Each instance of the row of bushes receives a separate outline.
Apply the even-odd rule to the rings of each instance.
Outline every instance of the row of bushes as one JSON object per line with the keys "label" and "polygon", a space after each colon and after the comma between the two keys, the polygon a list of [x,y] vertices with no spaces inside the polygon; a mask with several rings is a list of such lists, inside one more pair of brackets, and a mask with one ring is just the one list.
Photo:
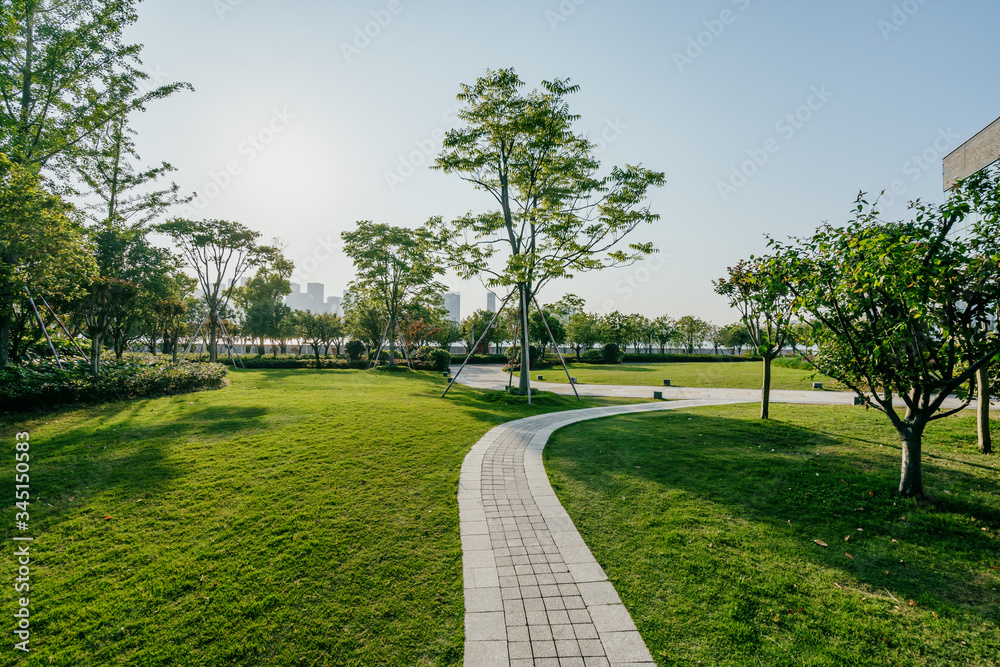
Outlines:
{"label": "row of bushes", "polygon": [[705,362],[731,362],[762,361],[759,356],[740,355],[689,354],[678,354],[674,353],[662,354],[657,353],[649,354],[642,354],[628,353],[622,355],[622,362],[627,363],[682,363]]}
{"label": "row of bushes", "polygon": [[52,360],[41,360],[0,370],[0,412],[24,412],[61,405],[84,403],[90,404],[184,393],[208,389],[217,389],[225,386],[228,369],[220,364],[191,364],[173,365],[168,358],[142,354],[131,354],[118,361],[112,357],[103,361],[100,376],[91,376],[89,362],[81,360],[64,362],[64,369],[60,369]]}

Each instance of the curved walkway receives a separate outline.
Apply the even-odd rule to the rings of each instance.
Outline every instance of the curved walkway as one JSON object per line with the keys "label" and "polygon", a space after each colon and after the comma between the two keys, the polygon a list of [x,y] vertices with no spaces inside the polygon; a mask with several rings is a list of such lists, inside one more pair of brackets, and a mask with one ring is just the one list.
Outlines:
{"label": "curved walkway", "polygon": [[501,425],[488,432],[472,449],[462,464],[458,497],[463,555],[466,642],[465,665],[472,667],[502,666],[521,667],[534,666],[573,667],[641,665],[655,665],[631,618],[599,564],[595,560],[551,488],[542,461],[542,450],[552,432],[569,424],[607,416],[738,402],[724,399],[695,400],[595,408],[535,416]]}

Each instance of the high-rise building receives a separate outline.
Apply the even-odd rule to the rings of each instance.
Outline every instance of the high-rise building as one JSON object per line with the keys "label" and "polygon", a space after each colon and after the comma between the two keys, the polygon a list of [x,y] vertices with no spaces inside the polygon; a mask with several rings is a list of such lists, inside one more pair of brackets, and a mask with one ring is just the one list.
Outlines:
{"label": "high-rise building", "polygon": [[337,296],[327,297],[327,310],[326,312],[340,316],[342,316],[342,298]]}
{"label": "high-rise building", "polygon": [[457,323],[461,323],[460,298],[460,294],[455,292],[451,292],[444,295],[444,306],[448,313],[449,319]]}
{"label": "high-rise building", "polygon": [[496,302],[496,294],[492,292],[488,292],[487,297],[487,311],[495,313],[497,309]]}
{"label": "high-rise building", "polygon": [[325,312],[325,292],[324,285],[319,283],[307,283],[307,292],[311,309],[314,313]]}

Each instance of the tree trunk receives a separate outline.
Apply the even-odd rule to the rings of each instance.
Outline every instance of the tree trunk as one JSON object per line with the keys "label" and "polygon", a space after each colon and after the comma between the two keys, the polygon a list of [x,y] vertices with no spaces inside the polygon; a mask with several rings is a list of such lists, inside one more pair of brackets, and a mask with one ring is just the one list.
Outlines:
{"label": "tree trunk", "polygon": [[217,322],[217,315],[213,312],[210,316],[210,320],[209,361],[212,362],[216,362],[218,357],[217,350],[218,339]]}
{"label": "tree trunk", "polygon": [[94,377],[98,377],[100,372],[102,334],[96,332],[91,334],[91,373]]}
{"label": "tree trunk", "polygon": [[984,454],[992,454],[992,442],[990,428],[990,403],[989,380],[989,370],[988,366],[983,366],[977,373],[978,395],[977,420],[978,430],[978,443],[980,451]]}
{"label": "tree trunk", "polygon": [[530,345],[529,341],[526,285],[522,284],[519,288],[521,295],[521,300],[519,312],[519,316],[522,321],[521,359],[519,379],[519,390],[526,394],[530,391]]}
{"label": "tree trunk", "polygon": [[9,364],[9,354],[11,323],[11,317],[10,312],[12,308],[12,302],[4,304],[6,314],[0,315],[0,369],[6,368]]}
{"label": "tree trunk", "polygon": [[395,318],[390,319],[389,348],[389,359],[388,364],[389,368],[393,368],[395,364],[394,360],[395,356],[396,338],[397,331]]}
{"label": "tree trunk", "polygon": [[772,356],[768,355],[763,355],[763,378],[762,382],[761,419],[769,419],[769,404],[771,381],[771,366]]}
{"label": "tree trunk", "polygon": [[913,497],[919,499],[925,497],[922,482],[922,472],[921,457],[923,425],[918,421],[913,422],[904,422],[904,426],[898,429],[902,444],[901,478],[899,488],[899,495]]}

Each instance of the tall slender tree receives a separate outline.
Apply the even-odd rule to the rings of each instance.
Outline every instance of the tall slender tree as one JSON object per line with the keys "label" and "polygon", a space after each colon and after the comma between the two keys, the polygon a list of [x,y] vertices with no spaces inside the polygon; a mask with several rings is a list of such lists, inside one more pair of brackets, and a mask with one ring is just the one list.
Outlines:
{"label": "tall slender tree", "polygon": [[714,282],[716,292],[727,298],[731,306],[738,310],[751,342],[757,354],[762,357],[762,382],[761,419],[769,419],[769,401],[771,385],[771,363],[791,341],[794,312],[792,295],[780,270],[772,258],[750,258],[728,269],[728,275]]}
{"label": "tall slender tree", "polygon": [[[648,189],[664,185],[664,174],[636,166],[614,167],[609,175],[601,178],[593,144],[572,128],[579,117],[570,113],[566,97],[579,89],[568,80],[542,81],[541,89],[524,94],[524,84],[513,69],[489,71],[473,85],[462,85],[458,98],[464,105],[458,114],[465,126],[449,131],[434,168],[457,176],[489,195],[495,205],[485,213],[466,215],[448,223],[436,217],[431,223],[444,239],[451,265],[465,279],[482,278],[488,287],[517,287],[522,321],[527,320],[527,308],[536,294],[552,280],[579,272],[629,264],[655,251],[650,243],[624,243],[625,238],[640,226],[660,219],[647,205]],[[529,368],[522,358],[519,388],[526,393],[529,388]],[[521,350],[525,358],[529,349],[527,327],[522,327]]]}

